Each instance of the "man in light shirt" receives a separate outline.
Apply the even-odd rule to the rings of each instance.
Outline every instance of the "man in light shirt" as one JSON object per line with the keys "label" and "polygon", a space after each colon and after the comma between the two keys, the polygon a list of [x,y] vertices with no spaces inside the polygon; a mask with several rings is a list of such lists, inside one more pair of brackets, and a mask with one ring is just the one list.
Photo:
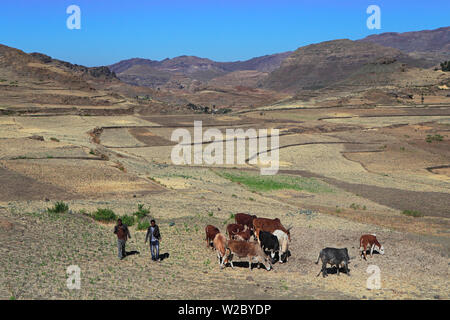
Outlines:
{"label": "man in light shirt", "polygon": [[159,254],[159,242],[161,241],[161,237],[158,225],[156,225],[155,220],[151,219],[151,224],[147,231],[145,239],[145,243],[146,243],[148,239],[150,243],[150,248],[153,262],[154,261],[160,261]]}

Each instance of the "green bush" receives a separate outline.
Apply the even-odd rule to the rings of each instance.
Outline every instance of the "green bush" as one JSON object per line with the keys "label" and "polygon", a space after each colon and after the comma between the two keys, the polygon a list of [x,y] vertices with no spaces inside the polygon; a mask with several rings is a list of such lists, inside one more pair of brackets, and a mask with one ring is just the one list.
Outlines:
{"label": "green bush", "polygon": [[445,61],[440,64],[442,72],[443,71],[450,71],[450,61]]}
{"label": "green bush", "polygon": [[107,222],[109,221],[113,221],[117,220],[117,216],[116,215],[111,209],[103,208],[98,208],[96,212],[95,212],[93,216],[95,220],[99,221],[103,221]]}
{"label": "green bush", "polygon": [[47,211],[50,213],[63,213],[68,212],[69,208],[68,204],[67,204],[62,201],[57,201],[52,208],[47,208]]}
{"label": "green bush", "polygon": [[405,215],[415,217],[421,217],[424,215],[421,212],[413,210],[404,210],[402,213]]}
{"label": "green bush", "polygon": [[440,142],[438,141],[443,141],[443,136],[439,134],[434,134],[436,135],[427,135],[426,142],[431,143],[434,141]]}
{"label": "green bush", "polygon": [[150,212],[150,210],[145,208],[143,204],[138,204],[138,210],[132,214],[139,220],[140,220],[146,217],[147,217]]}
{"label": "green bush", "polygon": [[119,217],[122,219],[122,223],[128,225],[126,226],[131,226],[135,224],[135,218],[133,216],[127,215],[126,215]]}
{"label": "green bush", "polygon": [[149,221],[142,221],[144,222],[139,222],[137,228],[139,230],[147,230],[150,226],[150,225]]}

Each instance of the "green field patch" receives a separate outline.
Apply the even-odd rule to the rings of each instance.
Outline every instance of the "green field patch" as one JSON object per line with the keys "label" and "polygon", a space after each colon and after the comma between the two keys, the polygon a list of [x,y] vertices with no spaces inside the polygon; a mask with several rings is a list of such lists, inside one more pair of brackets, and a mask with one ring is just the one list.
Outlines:
{"label": "green field patch", "polygon": [[334,192],[331,188],[325,184],[314,178],[308,178],[285,175],[264,176],[250,173],[241,173],[219,172],[218,174],[222,177],[234,182],[244,185],[253,191],[267,191],[289,189],[299,191],[306,191],[312,193],[317,193]]}

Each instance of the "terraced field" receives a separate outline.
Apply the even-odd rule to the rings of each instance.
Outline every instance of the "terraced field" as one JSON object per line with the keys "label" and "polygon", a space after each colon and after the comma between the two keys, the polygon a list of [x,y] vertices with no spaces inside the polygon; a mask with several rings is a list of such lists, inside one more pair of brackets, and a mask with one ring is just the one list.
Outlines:
{"label": "terraced field", "polygon": [[[99,116],[33,114],[25,115],[7,115],[0,117],[0,240],[4,245],[0,250],[0,263],[3,276],[0,282],[0,299],[42,298],[47,299],[134,299],[228,298],[249,299],[388,299],[422,298],[427,299],[449,299],[448,275],[450,240],[450,179],[448,169],[450,152],[448,120],[450,116],[450,106],[440,106],[438,112],[432,107],[331,108],[276,108],[222,115],[116,115]],[[184,128],[193,133],[193,120],[202,120],[204,128],[217,128],[224,132],[228,128],[275,128],[280,130],[279,171],[277,176],[260,176],[258,164],[214,165],[199,164],[187,166],[174,165],[171,160],[173,129]],[[235,269],[219,270],[215,253],[204,245],[204,226],[212,223],[223,230],[237,212],[247,212],[263,217],[280,218],[283,224],[293,226],[289,263],[276,263],[273,270],[255,269],[250,272],[244,261]],[[151,209],[146,219],[153,217],[161,227],[163,262],[151,262],[149,250],[136,223],[131,228],[132,239],[127,243],[127,251],[134,252],[123,261],[118,261],[112,223],[97,222],[92,216],[98,208],[110,208],[119,216],[132,215],[139,203]],[[349,248],[351,276],[333,274],[325,279],[316,276],[320,267],[314,264],[321,249],[328,246]],[[358,257],[359,236],[364,233],[375,233],[387,252],[364,261]],[[81,290],[67,290],[66,267],[77,264],[81,269]],[[382,289],[368,290],[366,269],[372,263],[381,269]],[[46,210],[58,200],[69,204],[69,212],[51,213]],[[205,140],[200,146],[203,150],[212,144]],[[247,161],[256,155],[247,152]],[[415,218],[407,212],[418,212]],[[246,150],[251,141],[245,139]]]}

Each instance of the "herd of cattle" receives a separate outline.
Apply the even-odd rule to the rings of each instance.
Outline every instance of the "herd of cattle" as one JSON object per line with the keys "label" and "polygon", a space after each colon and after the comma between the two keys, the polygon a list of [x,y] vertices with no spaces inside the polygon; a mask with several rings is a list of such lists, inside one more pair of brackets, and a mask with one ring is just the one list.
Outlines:
{"label": "herd of cattle", "polygon": [[[235,223],[227,225],[226,232],[228,238],[216,227],[208,224],[205,229],[206,235],[206,246],[210,247],[212,242],[213,250],[216,250],[220,269],[224,268],[229,263],[234,269],[233,258],[248,259],[249,269],[252,270],[252,263],[256,262],[259,269],[261,263],[269,271],[277,260],[281,263],[287,262],[290,255],[288,247],[291,240],[290,231],[291,227],[285,228],[279,219],[258,218],[257,216],[238,212],[235,216]],[[344,268],[348,276],[349,274],[348,264],[350,259],[347,248],[325,248],[320,251],[316,264],[321,260],[323,264],[318,276],[322,273],[323,277],[327,276],[327,265],[336,266],[338,276],[340,267]],[[366,258],[366,252],[369,248],[371,257],[376,246],[379,254],[384,254],[384,248],[378,241],[375,234],[366,234],[361,236],[360,241],[360,256]]]}

